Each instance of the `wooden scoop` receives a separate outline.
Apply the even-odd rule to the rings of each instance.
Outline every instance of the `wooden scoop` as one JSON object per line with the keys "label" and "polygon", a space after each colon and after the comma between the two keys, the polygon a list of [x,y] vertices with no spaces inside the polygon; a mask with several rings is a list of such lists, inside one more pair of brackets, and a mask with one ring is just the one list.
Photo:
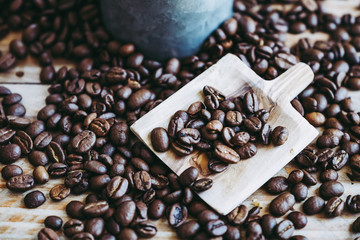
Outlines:
{"label": "wooden scoop", "polygon": [[[238,57],[228,54],[211,67],[141,118],[132,125],[131,129],[137,137],[141,139],[167,166],[179,175],[190,166],[194,166],[200,171],[200,177],[211,177],[214,185],[209,190],[197,194],[207,203],[218,212],[225,215],[239,205],[290,161],[318,135],[318,131],[303,118],[292,106],[290,101],[312,82],[314,75],[310,67],[303,63],[299,63],[288,70],[277,78],[271,81],[266,81],[261,78],[241,61]],[[211,173],[207,167],[208,161],[205,153],[195,151],[190,155],[183,157],[177,156],[172,150],[162,153],[154,151],[150,138],[150,134],[153,128],[158,127],[168,128],[169,120],[177,110],[187,110],[190,104],[197,101],[204,101],[202,90],[206,84],[221,91],[226,97],[237,96],[243,96],[247,91],[252,90],[256,93],[259,99],[259,107],[270,111],[269,123],[272,128],[281,125],[287,127],[289,131],[289,138],[282,146],[256,144],[258,149],[257,155],[249,159],[242,160],[238,163],[229,165],[228,169],[221,173],[215,174]]]}

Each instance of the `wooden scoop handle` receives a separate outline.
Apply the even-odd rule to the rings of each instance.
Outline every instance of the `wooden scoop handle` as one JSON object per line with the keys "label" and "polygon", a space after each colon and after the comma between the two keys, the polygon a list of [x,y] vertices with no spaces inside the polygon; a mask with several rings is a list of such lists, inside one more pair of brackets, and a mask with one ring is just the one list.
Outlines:
{"label": "wooden scoop handle", "polygon": [[268,96],[270,98],[275,102],[288,102],[292,100],[313,81],[314,74],[310,67],[304,63],[299,63],[289,69],[281,75],[275,79],[270,81],[265,81],[263,88],[263,90]]}

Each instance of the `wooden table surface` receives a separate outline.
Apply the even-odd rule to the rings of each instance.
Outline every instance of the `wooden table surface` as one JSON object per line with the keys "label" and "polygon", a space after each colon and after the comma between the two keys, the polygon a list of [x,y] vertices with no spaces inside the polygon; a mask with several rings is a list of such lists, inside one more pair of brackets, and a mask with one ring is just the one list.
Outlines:
{"label": "wooden table surface", "polygon": [[[23,198],[26,194],[18,194],[10,192],[5,186],[5,182],[1,177],[0,184],[0,239],[36,239],[37,232],[43,227],[43,221],[47,215],[57,215],[61,217],[66,221],[67,217],[64,209],[67,203],[73,200],[83,200],[85,196],[70,196],[62,202],[53,202],[49,197],[48,191],[56,184],[61,183],[64,179],[50,180],[47,184],[34,188],[44,192],[47,198],[46,202],[40,207],[36,209],[26,209],[23,202]],[[23,97],[22,103],[24,104],[27,110],[26,117],[35,118],[36,114],[45,104],[45,99],[48,94],[47,91],[48,85],[41,85],[39,81],[39,75],[40,69],[35,60],[29,57],[17,63],[16,67],[5,73],[0,73],[0,84],[7,87],[13,92],[20,93]],[[326,218],[323,213],[308,217],[308,224],[304,229],[296,230],[294,234],[301,234],[307,236],[310,240],[337,239],[353,239],[360,234],[353,234],[349,230],[351,224],[360,214],[352,214],[345,210],[341,217],[330,219]],[[340,16],[345,13],[352,13],[355,15],[360,15],[356,8],[360,5],[360,0],[327,0],[323,2],[326,10]],[[269,203],[274,197],[259,189],[243,203],[251,208],[253,202],[259,202],[262,207],[261,214],[267,213]],[[344,201],[348,194],[360,194],[360,183],[350,181],[346,174],[351,171],[346,167],[339,172],[339,179],[345,187],[345,191],[342,197]],[[166,220],[162,219],[157,222],[158,232],[154,239],[177,239],[176,235],[172,229],[168,226]],[[288,36],[287,44],[290,46],[294,43],[301,37],[307,37],[313,40],[318,39],[327,39],[327,35],[322,33],[312,34],[307,32],[296,36]],[[13,33],[0,42],[0,50],[4,51],[8,51],[8,44],[12,39],[21,37],[19,33]],[[25,159],[21,159],[15,163],[22,167],[25,173],[32,174],[33,168]],[[276,175],[287,176],[295,167],[291,162]],[[350,92],[349,94],[358,107],[357,111],[360,111],[360,92]],[[55,60],[55,68],[57,69],[64,65],[71,67],[75,64],[64,60]],[[309,189],[309,195],[314,195],[318,194],[319,183]],[[25,74],[21,79],[14,74],[18,71],[24,71]],[[301,209],[302,203],[298,203],[293,207],[297,210]],[[0,169],[4,166],[0,164]]]}

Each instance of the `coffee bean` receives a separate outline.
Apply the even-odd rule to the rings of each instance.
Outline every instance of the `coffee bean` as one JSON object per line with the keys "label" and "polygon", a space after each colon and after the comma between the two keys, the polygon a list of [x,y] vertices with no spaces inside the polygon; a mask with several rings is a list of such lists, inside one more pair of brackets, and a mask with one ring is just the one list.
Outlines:
{"label": "coffee bean", "polygon": [[291,212],[287,217],[293,224],[296,229],[301,229],[305,227],[307,223],[307,219],[306,215],[301,212],[295,211],[293,212]]}
{"label": "coffee bean", "polygon": [[84,130],[84,131],[78,134],[73,138],[71,143],[74,150],[79,153],[85,153],[89,151],[94,145],[96,140],[96,136],[95,133],[89,130]]}
{"label": "coffee bean", "polygon": [[10,115],[6,117],[9,125],[14,128],[20,128],[22,129],[30,125],[31,122],[30,119],[26,118],[20,117]]}
{"label": "coffee bean", "polygon": [[49,181],[49,175],[47,171],[44,166],[38,166],[34,169],[33,173],[34,179],[37,184],[44,184]]}
{"label": "coffee bean", "polygon": [[337,171],[344,167],[346,164],[348,160],[349,156],[344,150],[341,150],[335,153],[335,154],[330,161],[332,162],[330,162],[332,169],[333,169]]}
{"label": "coffee bean", "polygon": [[12,129],[7,128],[3,128],[1,129],[0,130],[0,143],[2,144],[6,143],[14,136],[16,132]]}
{"label": "coffee bean", "polygon": [[299,170],[295,170],[290,173],[288,177],[287,182],[291,183],[289,184],[294,184],[298,183],[302,181],[304,175],[303,171],[298,169]]}
{"label": "coffee bean", "polygon": [[65,223],[63,227],[64,234],[68,237],[72,237],[74,235],[78,233],[83,232],[84,228],[84,223],[81,221],[77,219],[71,219],[66,222]]}
{"label": "coffee bean", "polygon": [[226,145],[220,144],[216,146],[215,145],[215,150],[214,152],[216,157],[222,161],[232,164],[236,163],[240,161],[240,157],[238,153],[236,151]]}
{"label": "coffee bean", "polygon": [[272,236],[275,228],[277,224],[277,222],[275,218],[269,214],[264,214],[266,215],[263,215],[260,221],[261,221],[262,233],[263,231],[264,236],[268,237]]}
{"label": "coffee bean", "polygon": [[2,71],[6,71],[10,69],[12,67],[13,67],[16,61],[16,57],[11,53],[10,52],[0,57],[0,70]]}
{"label": "coffee bean", "polygon": [[312,186],[317,184],[317,181],[310,173],[303,169],[302,172],[303,170],[304,176],[302,181],[305,185],[309,186]]}
{"label": "coffee bean", "polygon": [[6,187],[11,190],[17,192],[24,192],[34,187],[34,179],[32,176],[28,174],[23,174],[25,175],[19,175],[11,177],[6,183]]}
{"label": "coffee bean", "polygon": [[70,189],[61,184],[57,184],[59,185],[55,185],[50,191],[49,194],[51,199],[55,201],[60,201],[66,198],[70,193]]}
{"label": "coffee bean", "polygon": [[127,201],[120,204],[116,210],[114,214],[114,218],[117,223],[121,226],[124,227],[129,226],[133,219],[134,219],[136,212],[136,205],[133,201],[129,200],[131,201]]}
{"label": "coffee bean", "polygon": [[167,151],[169,149],[169,145],[170,143],[169,138],[167,132],[164,128],[154,128],[151,133],[151,141],[153,146],[156,151],[163,152]]}
{"label": "coffee bean", "polygon": [[36,208],[42,205],[46,200],[45,195],[40,191],[36,190],[27,194],[24,199],[25,206],[28,208]]}
{"label": "coffee bean", "polygon": [[35,121],[31,123],[26,130],[26,133],[33,139],[37,136],[42,132],[45,130],[45,123],[42,121]]}
{"label": "coffee bean", "polygon": [[207,233],[214,237],[221,236],[225,234],[227,230],[227,226],[225,224],[222,220],[212,220],[207,223],[205,228],[206,228]]}
{"label": "coffee bean", "polygon": [[179,204],[180,203],[176,203],[172,205],[169,211],[167,216],[169,225],[176,228],[183,224],[186,220],[188,215],[188,212],[186,207]]}
{"label": "coffee bean", "polygon": [[49,216],[45,218],[44,223],[47,228],[51,228],[51,229],[56,231],[60,229],[62,227],[63,221],[60,217],[56,216]]}
{"label": "coffee bean", "polygon": [[360,195],[354,195],[356,196],[349,195],[346,200],[346,205],[350,212],[355,213],[356,213],[360,212]]}
{"label": "coffee bean", "polygon": [[270,212],[275,216],[281,216],[283,215],[292,208],[295,203],[295,199],[294,195],[291,194],[286,192],[273,199],[270,204]]}
{"label": "coffee bean", "polygon": [[10,179],[11,177],[18,176],[23,174],[23,169],[19,166],[11,164],[12,165],[8,165],[2,168],[1,173],[1,174],[5,181],[6,180]]}
{"label": "coffee bean", "polygon": [[6,164],[14,163],[16,161],[20,158],[21,154],[21,149],[19,145],[15,144],[7,144],[9,145],[1,146],[0,149],[0,159],[1,163]]}
{"label": "coffee bean", "polygon": [[38,236],[38,240],[58,240],[60,239],[56,232],[53,230],[49,228],[43,228],[39,231]]}
{"label": "coffee bean", "polygon": [[325,203],[323,199],[319,197],[316,196],[312,196],[305,201],[303,205],[303,211],[308,215],[313,215],[321,212],[323,209],[325,205]]}
{"label": "coffee bean", "polygon": [[53,177],[62,177],[66,175],[68,169],[66,164],[62,163],[54,163],[50,164],[47,170],[50,176]]}
{"label": "coffee bean", "polygon": [[248,211],[245,205],[240,205],[240,206],[236,208],[228,214],[227,213],[227,218],[230,223],[236,225],[240,225],[245,222],[246,219],[248,215]]}
{"label": "coffee bean", "polygon": [[265,187],[266,191],[272,194],[279,194],[285,191],[286,191],[289,186],[286,178],[281,176],[276,176],[278,177],[273,177],[269,180],[268,181],[265,185]]}
{"label": "coffee bean", "polygon": [[137,240],[138,238],[137,234],[136,233],[133,229],[129,228],[124,228],[124,230],[123,228],[118,236],[121,239],[133,240]]}
{"label": "coffee bean", "polygon": [[46,154],[50,160],[56,163],[64,163],[65,161],[65,154],[61,146],[57,142],[51,141],[47,147],[46,148]]}
{"label": "coffee bean", "polygon": [[306,185],[300,182],[299,182],[292,187],[291,192],[294,196],[296,201],[299,202],[300,202],[306,199],[308,193],[308,189]]}
{"label": "coffee bean", "polygon": [[248,130],[253,133],[258,132],[262,129],[262,123],[260,119],[256,117],[251,116],[251,117],[244,119],[244,121],[243,121],[246,128]]}
{"label": "coffee bean", "polygon": [[105,201],[97,201],[99,202],[90,203],[85,205],[83,209],[83,212],[86,216],[91,217],[98,217],[104,214],[109,208],[109,204]]}
{"label": "coffee bean", "polygon": [[151,238],[155,236],[157,232],[157,228],[156,227],[153,223],[146,221],[142,222],[140,222],[136,227],[136,232],[138,235],[139,236],[143,238]]}
{"label": "coffee bean", "polygon": [[66,212],[71,218],[82,219],[84,218],[83,209],[85,205],[82,202],[74,200],[70,202],[66,205]]}
{"label": "coffee bean", "polygon": [[274,231],[276,236],[280,239],[289,239],[292,235],[294,231],[294,227],[293,223],[289,220],[286,220],[286,219],[282,221],[275,227]]}
{"label": "coffee bean", "polygon": [[252,157],[257,154],[257,149],[256,145],[250,142],[249,142],[244,145],[244,146],[236,148],[235,147],[235,151],[239,154],[241,160],[242,159],[247,159]]}
{"label": "coffee bean", "polygon": [[22,154],[28,154],[32,151],[34,144],[33,146],[33,142],[31,138],[26,132],[22,131],[17,131],[13,139],[13,142],[17,144],[21,149]]}
{"label": "coffee bean", "polygon": [[179,178],[179,182],[182,186],[187,187],[185,186],[189,186],[194,182],[195,182],[199,175],[199,171],[194,167],[190,167],[188,168],[180,174]]}
{"label": "coffee bean", "polygon": [[335,197],[330,198],[327,203],[324,209],[325,214],[329,217],[336,217],[341,215],[344,209],[345,205],[344,201],[340,198],[335,196]]}
{"label": "coffee bean", "polygon": [[336,171],[332,169],[326,169],[328,170],[324,170],[320,175],[320,180],[323,182],[332,181],[336,181],[338,179],[338,175]]}
{"label": "coffee bean", "polygon": [[104,164],[99,161],[93,160],[92,160],[84,163],[84,169],[91,173],[98,174],[105,174],[107,172],[107,168]]}
{"label": "coffee bean", "polygon": [[110,137],[114,145],[119,146],[125,145],[128,141],[129,137],[129,130],[127,124],[123,122],[119,122],[121,123],[115,123],[110,129]]}
{"label": "coffee bean", "polygon": [[260,224],[258,222],[254,221],[252,222],[250,222],[246,229],[246,237],[250,239],[263,239],[264,237],[262,233],[262,229]]}
{"label": "coffee bean", "polygon": [[271,137],[273,144],[277,146],[282,145],[287,141],[289,134],[289,132],[287,128],[282,126],[278,126],[272,131],[271,136]]}
{"label": "coffee bean", "polygon": [[213,180],[209,178],[202,178],[197,180],[193,183],[192,188],[195,192],[202,192],[207,190],[211,188],[213,184]]}
{"label": "coffee bean", "polygon": [[52,140],[52,135],[48,132],[41,132],[34,140],[34,147],[39,149],[43,149],[49,145]]}
{"label": "coffee bean", "polygon": [[324,199],[327,200],[335,196],[340,196],[342,195],[344,191],[344,187],[343,186],[340,182],[334,181],[328,181],[326,182],[325,182],[320,186],[319,191],[320,196]]}
{"label": "coffee bean", "polygon": [[159,199],[155,199],[149,206],[148,210],[148,214],[151,219],[159,219],[163,216],[164,216],[165,211],[165,207],[166,207],[164,203],[160,200]]}

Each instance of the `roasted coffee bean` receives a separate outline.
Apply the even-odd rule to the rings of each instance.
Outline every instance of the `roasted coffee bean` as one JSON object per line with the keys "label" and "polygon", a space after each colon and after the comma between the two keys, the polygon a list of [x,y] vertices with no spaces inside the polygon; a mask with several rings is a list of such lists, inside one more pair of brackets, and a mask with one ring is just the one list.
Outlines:
{"label": "roasted coffee bean", "polygon": [[59,143],[52,141],[46,148],[46,154],[49,159],[53,162],[58,163],[64,163],[65,161],[65,155],[64,151],[60,145]]}
{"label": "roasted coffee bean", "polygon": [[6,106],[12,105],[18,103],[22,100],[22,96],[20,94],[16,93],[12,93],[8,95],[6,95],[3,99],[2,103],[5,107]]}
{"label": "roasted coffee bean", "polygon": [[212,172],[219,173],[224,171],[228,168],[228,164],[222,161],[212,158],[213,159],[209,159],[208,163],[208,167]]}
{"label": "roasted coffee bean", "polygon": [[220,101],[219,100],[215,95],[211,94],[206,96],[205,95],[204,102],[204,103],[207,109],[210,110],[214,110],[218,109],[220,105]]}
{"label": "roasted coffee bean", "polygon": [[56,232],[55,231],[51,229],[46,227],[47,228],[43,228],[39,231],[38,236],[38,240],[58,240],[60,239]]}
{"label": "roasted coffee bean", "polygon": [[323,182],[332,181],[336,181],[338,178],[338,174],[335,170],[331,169],[327,169],[323,171],[320,175],[320,181]]}
{"label": "roasted coffee bean", "polygon": [[348,160],[349,156],[349,154],[343,150],[339,150],[341,151],[336,152],[334,156],[331,158],[330,162],[332,169],[336,170],[337,171],[344,167],[346,164]]}
{"label": "roasted coffee bean", "polygon": [[242,132],[244,131],[240,132],[239,132],[235,134],[234,135],[231,139],[231,143],[237,146],[241,146],[240,147],[245,145],[246,144],[250,141],[250,134],[247,132]]}
{"label": "roasted coffee bean", "polygon": [[289,132],[287,128],[282,126],[279,126],[275,127],[271,134],[271,137],[273,144],[277,146],[282,145],[286,142],[289,136]]}
{"label": "roasted coffee bean", "polygon": [[0,129],[0,144],[3,144],[8,142],[16,133],[14,130],[6,127],[7,128],[4,128]]}
{"label": "roasted coffee bean", "polygon": [[105,201],[97,201],[99,202],[90,203],[86,204],[83,209],[83,212],[86,216],[91,217],[98,217],[104,214],[109,208],[109,204]]}
{"label": "roasted coffee bean", "polygon": [[202,192],[207,190],[211,188],[213,184],[213,180],[209,178],[202,178],[197,180],[193,183],[192,188],[195,192]]}
{"label": "roasted coffee bean", "polygon": [[17,131],[13,139],[13,142],[17,144],[21,149],[22,154],[28,154],[32,151],[34,144],[33,146],[33,142],[31,138],[26,132],[22,131]]}
{"label": "roasted coffee bean", "polygon": [[345,205],[344,201],[341,198],[337,197],[333,197],[329,199],[324,209],[325,215],[327,215],[329,217],[336,217],[341,215],[344,209]]}
{"label": "roasted coffee bean", "polygon": [[44,223],[47,228],[50,228],[56,231],[60,229],[62,227],[63,221],[60,217],[56,216],[49,216],[45,218]]}
{"label": "roasted coffee bean", "polygon": [[207,233],[211,235],[212,236],[216,237],[221,236],[225,234],[227,230],[227,226],[223,221],[219,219],[220,220],[212,220],[208,222],[207,223],[205,228]]}
{"label": "roasted coffee bean", "polygon": [[262,231],[265,237],[271,237],[273,234],[275,228],[277,224],[276,218],[275,218],[269,214],[265,214],[267,215],[263,215],[260,221],[261,223]]}
{"label": "roasted coffee bean", "polygon": [[71,218],[82,219],[84,218],[84,215],[82,211],[85,205],[82,202],[74,200],[72,201],[70,201],[66,206],[66,212]]}
{"label": "roasted coffee bean", "polygon": [[49,175],[47,171],[44,166],[38,166],[34,169],[33,173],[34,179],[37,184],[44,184],[49,181]]}
{"label": "roasted coffee bean", "polygon": [[84,230],[93,236],[93,237],[97,238],[101,236],[103,232],[105,227],[105,223],[103,218],[97,217],[96,218],[92,218],[86,221]]}
{"label": "roasted coffee bean", "polygon": [[339,145],[340,141],[340,140],[337,136],[331,135],[322,135],[317,139],[316,144],[318,148],[333,148]]}
{"label": "roasted coffee bean", "polygon": [[137,189],[141,191],[148,191],[151,187],[151,177],[148,172],[144,171],[139,171],[134,174],[134,182]]}
{"label": "roasted coffee bean", "polygon": [[67,165],[63,163],[51,163],[53,164],[49,165],[48,170],[47,170],[50,176],[53,177],[62,177],[66,175],[68,168],[67,170]]}
{"label": "roasted coffee bean", "polygon": [[34,147],[39,149],[43,149],[49,145],[52,140],[52,135],[48,132],[41,132],[34,140]]}
{"label": "roasted coffee bean", "polygon": [[0,147],[0,162],[4,164],[8,164],[13,163],[19,159],[21,155],[22,151],[20,146],[16,144],[7,144],[9,145],[1,146]]}
{"label": "roasted coffee bean", "polygon": [[123,228],[120,232],[120,234],[118,236],[119,239],[133,240],[137,240],[138,238],[138,237],[136,233],[133,229],[129,228]]}
{"label": "roasted coffee bean", "polygon": [[302,180],[303,183],[308,186],[312,186],[317,184],[317,180],[307,171],[303,169],[304,176]]}
{"label": "roasted coffee bean", "polygon": [[282,240],[285,239],[289,239],[292,235],[294,231],[294,226],[292,222],[293,221],[287,220],[283,220],[276,226],[274,230],[276,236],[277,238]]}
{"label": "roasted coffee bean", "polygon": [[186,220],[188,215],[188,212],[186,207],[179,204],[180,203],[174,203],[169,210],[168,214],[167,216],[169,225],[176,228],[183,224]]}
{"label": "roasted coffee bean", "polygon": [[250,117],[243,120],[245,126],[247,130],[253,133],[258,132],[262,129],[262,123],[260,119],[256,117],[250,116]]}
{"label": "roasted coffee bean", "polygon": [[66,185],[59,184],[57,185],[56,185],[50,190],[49,194],[51,199],[55,201],[60,201],[66,198],[70,193],[70,189],[65,186]]}
{"label": "roasted coffee bean", "polygon": [[303,178],[304,174],[302,170],[298,169],[299,170],[295,170],[290,173],[287,179],[287,182],[291,184],[295,184],[301,182]]}
{"label": "roasted coffee bean", "polygon": [[157,232],[157,228],[156,227],[153,223],[146,221],[145,221],[137,224],[136,228],[136,232],[138,235],[139,236],[143,238],[151,238],[155,236]]}
{"label": "roasted coffee bean", "polygon": [[265,190],[270,193],[273,194],[279,194],[287,190],[289,186],[286,178],[281,176],[275,176],[277,177],[272,177],[265,185]]}
{"label": "roasted coffee bean", "polygon": [[76,234],[79,233],[83,232],[84,228],[84,223],[81,221],[77,219],[70,219],[63,225],[63,229],[64,233],[67,237],[71,237]]}
{"label": "roasted coffee bean", "polygon": [[9,178],[6,183],[6,187],[11,190],[17,192],[24,192],[34,187],[34,179],[31,175],[27,174],[23,174],[25,175],[19,175]]}
{"label": "roasted coffee bean", "polygon": [[353,232],[360,232],[360,217],[358,217],[354,222],[352,225],[352,228],[351,228]]}
{"label": "roasted coffee bean", "polygon": [[318,156],[312,151],[308,149],[305,149],[297,155],[295,159],[298,164],[304,167],[310,167],[314,166],[317,162],[318,160]]}
{"label": "roasted coffee bean", "polygon": [[349,211],[353,213],[357,213],[360,212],[360,195],[354,195],[356,196],[349,195],[346,200],[346,205]]}
{"label": "roasted coffee bean", "polygon": [[300,182],[296,184],[292,187],[291,192],[294,196],[297,202],[300,202],[306,199],[308,193],[308,189],[306,185]]}
{"label": "roasted coffee bean", "polygon": [[43,121],[39,121],[39,120],[31,123],[26,130],[26,133],[33,139],[37,136],[42,132],[45,130],[45,123]]}
{"label": "roasted coffee bean", "polygon": [[334,181],[328,181],[326,182],[325,182],[320,186],[319,191],[320,196],[324,199],[327,200],[335,196],[340,196],[342,195],[344,191],[344,187],[343,186],[340,182]]}
{"label": "roasted coffee bean", "polygon": [[205,85],[203,89],[203,94],[206,96],[210,95],[214,95],[219,101],[224,101],[226,98],[224,94],[223,94],[218,90],[210,86],[206,85]]}
{"label": "roasted coffee bean", "polygon": [[247,239],[264,239],[264,237],[262,233],[262,229],[260,224],[258,222],[254,221],[252,222],[250,222],[246,229],[246,235]]}
{"label": "roasted coffee bean", "polygon": [[247,218],[248,214],[248,211],[246,206],[244,205],[240,205],[240,206],[236,208],[228,214],[227,213],[227,218],[230,223],[234,225],[240,225],[244,223]]}
{"label": "roasted coffee bean", "polygon": [[114,214],[114,218],[115,220],[120,226],[125,227],[130,225],[134,218],[136,213],[136,206],[135,202],[131,201],[127,201],[120,204],[116,210]]}
{"label": "roasted coffee bean", "polygon": [[40,191],[36,190],[27,194],[24,199],[24,203],[27,208],[36,208],[42,205],[46,200],[45,195]]}
{"label": "roasted coffee bean", "polygon": [[193,220],[186,222],[179,227],[177,229],[177,234],[180,239],[187,239],[191,238],[200,230],[200,226],[198,222]]}
{"label": "roasted coffee bean", "polygon": [[305,201],[303,205],[303,211],[308,215],[313,215],[321,212],[323,209],[325,205],[325,203],[323,199],[319,197],[316,196],[312,196]]}
{"label": "roasted coffee bean", "polygon": [[256,94],[253,92],[247,92],[244,96],[244,104],[245,108],[249,113],[253,113],[257,111],[258,111],[259,107],[258,99]]}
{"label": "roasted coffee bean", "polygon": [[96,137],[95,133],[89,130],[84,130],[84,131],[78,134],[73,138],[71,143],[74,150],[79,153],[85,153],[87,152],[95,145]]}
{"label": "roasted coffee bean", "polygon": [[218,159],[227,163],[233,164],[238,162],[240,161],[240,157],[238,153],[234,150],[231,148],[227,146],[222,144],[219,144],[215,146],[215,150],[214,151],[215,155]]}
{"label": "roasted coffee bean", "polygon": [[159,199],[155,199],[149,206],[148,210],[148,214],[151,219],[160,219],[163,215],[164,217],[165,212],[165,208],[166,208],[165,204],[160,200]]}
{"label": "roasted coffee bean", "polygon": [[2,168],[1,173],[2,176],[4,180],[7,180],[11,178],[11,177],[18,176],[23,174],[23,169],[19,166],[11,164],[12,165],[8,165]]}
{"label": "roasted coffee bean", "polygon": [[190,128],[184,128],[178,132],[178,138],[181,143],[190,145],[195,144],[199,142],[201,138],[200,132],[196,129]]}
{"label": "roasted coffee bean", "polygon": [[118,122],[120,123],[115,123],[110,129],[110,137],[112,141],[112,143],[116,146],[121,146],[125,145],[128,141],[129,137],[129,130],[127,124],[123,122]]}
{"label": "roasted coffee bean", "polygon": [[0,57],[0,70],[2,71],[6,71],[12,67],[13,67],[16,61],[16,57],[11,53],[9,52]]}
{"label": "roasted coffee bean", "polygon": [[10,115],[6,117],[9,125],[14,128],[18,128],[22,129],[30,125],[31,123],[30,119],[26,118],[20,117]]}
{"label": "roasted coffee bean", "polygon": [[105,174],[107,172],[107,168],[104,164],[99,161],[93,160],[89,161],[86,161],[84,164],[84,169],[88,171],[89,172],[96,174]]}
{"label": "roasted coffee bean", "polygon": [[199,101],[197,102],[195,102],[190,105],[187,111],[187,112],[191,117],[195,117],[202,111],[200,110],[205,108],[205,107],[203,103]]}
{"label": "roasted coffee bean", "polygon": [[252,157],[257,154],[257,149],[256,145],[251,142],[249,142],[244,145],[244,146],[236,148],[235,147],[235,151],[239,154],[241,160],[242,159],[247,159]]}
{"label": "roasted coffee bean", "polygon": [[295,203],[295,196],[290,193],[286,192],[273,199],[270,204],[270,208],[269,209],[271,213],[275,216],[281,216],[283,215],[292,208]]}
{"label": "roasted coffee bean", "polygon": [[[240,112],[238,111],[228,111],[225,116],[225,121],[227,125],[232,127],[236,126],[240,126],[243,121],[243,118]],[[249,123],[249,127],[252,124],[252,123]],[[258,124],[256,123],[254,123],[254,124]],[[257,125],[255,127],[256,129]]]}
{"label": "roasted coffee bean", "polygon": [[297,229],[301,229],[305,227],[307,223],[307,219],[306,215],[301,212],[295,211],[288,214],[287,219],[289,219],[293,224],[296,230]]}
{"label": "roasted coffee bean", "polygon": [[199,175],[199,171],[194,167],[193,166],[188,168],[180,174],[179,178],[179,182],[182,186],[187,187],[185,186],[189,186],[194,182],[195,182]]}
{"label": "roasted coffee bean", "polygon": [[167,151],[169,149],[170,141],[167,132],[164,128],[154,128],[151,133],[151,140],[153,147],[156,151],[163,152]]}
{"label": "roasted coffee bean", "polygon": [[123,178],[119,176],[115,176],[115,177],[111,179],[109,183],[107,184],[106,189],[107,196],[113,199],[118,199],[123,196],[126,192],[128,188],[128,182],[126,178]]}

